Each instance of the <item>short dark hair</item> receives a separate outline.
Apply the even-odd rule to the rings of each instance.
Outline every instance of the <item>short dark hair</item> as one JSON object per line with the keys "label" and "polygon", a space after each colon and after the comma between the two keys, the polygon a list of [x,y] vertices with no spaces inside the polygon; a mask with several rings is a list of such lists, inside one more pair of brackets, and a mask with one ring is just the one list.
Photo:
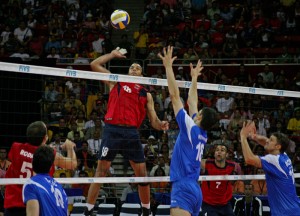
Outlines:
{"label": "short dark hair", "polygon": [[54,162],[55,156],[54,151],[51,147],[44,145],[42,146],[40,146],[35,152],[33,156],[32,167],[33,165],[33,171],[36,173],[49,173],[50,169]]}
{"label": "short dark hair", "polygon": [[224,146],[226,148],[226,152],[229,152],[229,146],[227,144],[223,143],[216,143],[218,144],[214,144],[214,152],[215,152],[217,147],[220,146]]}
{"label": "short dark hair", "polygon": [[200,123],[200,127],[205,130],[209,130],[216,124],[218,120],[218,116],[216,110],[208,107],[204,107],[203,109],[202,107],[202,119]]}
{"label": "short dark hair", "polygon": [[41,145],[44,138],[47,134],[47,129],[43,121],[37,121],[32,123],[27,127],[27,134],[26,132],[28,142],[32,145],[36,146],[40,146]]}
{"label": "short dark hair", "polygon": [[284,134],[279,132],[274,132],[276,133],[271,134],[276,137],[277,141],[277,143],[281,145],[281,147],[280,152],[283,153],[286,151],[289,146],[290,141],[288,137]]}

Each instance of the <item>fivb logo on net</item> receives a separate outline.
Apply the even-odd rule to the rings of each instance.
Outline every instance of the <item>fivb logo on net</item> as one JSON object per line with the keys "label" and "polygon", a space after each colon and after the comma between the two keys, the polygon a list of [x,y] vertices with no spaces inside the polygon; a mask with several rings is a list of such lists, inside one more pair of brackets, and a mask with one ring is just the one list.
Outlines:
{"label": "fivb logo on net", "polygon": [[71,77],[76,77],[77,76],[77,72],[78,71],[74,70],[67,69],[66,72],[66,76]]}
{"label": "fivb logo on net", "polygon": [[216,90],[221,91],[226,91],[226,86],[224,85],[218,85],[218,89]]}
{"label": "fivb logo on net", "polygon": [[109,77],[109,81],[118,81],[119,80],[119,76],[114,74],[110,74]]}
{"label": "fivb logo on net", "polygon": [[24,72],[29,73],[30,71],[30,66],[26,65],[19,65],[19,72]]}
{"label": "fivb logo on net", "polygon": [[147,81],[149,81],[149,84],[156,85],[157,83],[157,79],[155,78],[151,78]]}

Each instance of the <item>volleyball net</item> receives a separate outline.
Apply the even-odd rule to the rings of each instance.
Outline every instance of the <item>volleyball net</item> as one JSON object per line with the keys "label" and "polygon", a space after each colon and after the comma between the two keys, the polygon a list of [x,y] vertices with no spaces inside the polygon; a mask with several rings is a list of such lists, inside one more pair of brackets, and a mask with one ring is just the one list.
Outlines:
{"label": "volleyball net", "polygon": [[[26,122],[22,116],[27,116],[28,123],[36,120],[40,116],[40,120],[44,120],[45,113],[45,106],[41,101],[37,101],[32,95],[39,95],[43,98],[47,80],[63,80],[63,84],[62,88],[68,88],[68,82],[81,80],[125,82],[142,84],[146,86],[152,87],[151,93],[156,92],[162,87],[165,89],[168,85],[166,79],[155,77],[135,77],[118,74],[106,74],[69,68],[55,68],[38,66],[23,64],[18,64],[1,62],[0,67],[1,71],[5,71],[5,76],[2,72],[1,79],[3,86],[0,89],[7,93],[1,100],[1,104],[6,104],[6,107],[0,111],[2,116],[10,116],[12,121],[7,120],[6,125],[2,125],[14,130],[18,123],[14,122],[12,115],[17,115],[21,118],[23,126],[27,126]],[[215,106],[214,99],[224,97],[223,93],[227,92],[235,96],[239,95],[239,101],[250,104],[250,100],[259,102],[258,106],[253,109],[248,107],[243,111],[248,112],[252,111],[251,117],[256,116],[262,110],[266,110],[263,115],[268,117],[268,130],[276,130],[276,126],[271,124],[283,123],[282,116],[287,118],[283,126],[286,131],[288,120],[292,118],[294,114],[294,110],[299,102],[300,92],[278,89],[273,89],[210,83],[206,82],[199,82],[197,86],[200,92],[201,102],[201,106]],[[114,184],[125,183],[156,182],[170,182],[169,176],[139,177],[122,177],[121,174],[114,177],[93,178],[93,176],[85,177],[57,178],[58,182],[65,184],[116,183]],[[199,181],[205,181],[228,180],[233,181],[242,180],[265,179],[264,175],[256,175],[250,171],[241,175],[211,176],[199,175]],[[221,115],[224,121],[220,121],[221,134],[211,134],[213,143],[214,139],[219,139],[223,130],[227,131],[230,120],[233,112],[228,112],[224,111]],[[22,184],[27,180],[19,178],[17,179],[0,179],[0,184]],[[178,85],[186,94],[191,85],[190,81],[177,80]],[[34,110],[29,113],[16,113],[13,106],[23,107],[27,103],[25,111]],[[236,148],[241,144],[235,143],[232,152],[234,158],[238,159],[238,151]],[[89,96],[86,95],[85,110],[88,118],[92,108],[87,111],[87,105]],[[12,75],[18,82],[9,84],[5,83]],[[295,142],[294,143],[294,148],[290,150],[290,155],[294,155],[297,150]],[[228,139],[238,142],[237,137],[231,137],[228,131]],[[295,173],[295,178],[300,178],[300,173]],[[12,95],[20,95],[15,99],[11,99]],[[163,138],[156,137],[156,141],[160,142]],[[146,139],[152,135],[148,130]],[[240,112],[241,104],[236,104]],[[280,104],[284,105],[285,109],[279,107]],[[157,68],[163,68],[158,63]],[[24,139],[26,134],[24,129],[23,133]],[[162,111],[168,108],[163,106]],[[92,97],[95,102],[97,97]],[[270,121],[276,117],[276,121]],[[161,154],[158,149],[157,155]],[[8,146],[12,143],[5,143]],[[32,85],[29,89],[27,85]],[[101,93],[105,95],[105,90]],[[38,77],[32,76],[30,75],[37,75]],[[15,92],[10,95],[9,92]],[[206,155],[209,156],[209,150]],[[236,128],[240,129],[241,125]],[[231,136],[237,136],[237,131],[236,134]]]}

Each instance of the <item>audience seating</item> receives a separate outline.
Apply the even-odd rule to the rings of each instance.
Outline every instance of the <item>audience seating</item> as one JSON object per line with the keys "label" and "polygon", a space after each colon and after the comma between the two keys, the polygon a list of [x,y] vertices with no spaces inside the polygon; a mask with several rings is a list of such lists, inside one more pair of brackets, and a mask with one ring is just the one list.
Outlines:
{"label": "audience seating", "polygon": [[159,216],[170,216],[170,205],[159,205],[157,208],[156,214],[154,215]]}
{"label": "audience seating", "polygon": [[270,212],[270,207],[268,206],[263,205],[263,212],[262,212],[264,216],[270,216],[271,215]]}
{"label": "audience seating", "polygon": [[116,206],[114,205],[116,204],[108,204],[102,203],[98,206],[98,210],[96,216],[114,216]]}
{"label": "audience seating", "polygon": [[121,216],[139,216],[141,213],[141,208],[140,204],[134,203],[124,203],[121,208],[120,215]]}
{"label": "audience seating", "polygon": [[86,204],[84,203],[77,202],[73,204],[73,208],[71,212],[70,216],[83,216],[85,215],[85,211],[87,210]]}

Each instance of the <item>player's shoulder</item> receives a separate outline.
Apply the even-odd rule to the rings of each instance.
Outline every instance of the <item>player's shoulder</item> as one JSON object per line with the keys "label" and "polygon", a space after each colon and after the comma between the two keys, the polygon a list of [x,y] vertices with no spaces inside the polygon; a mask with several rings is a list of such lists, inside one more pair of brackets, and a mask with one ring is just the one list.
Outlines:
{"label": "player's shoulder", "polygon": [[10,148],[12,152],[14,151],[18,151],[17,150],[22,148],[26,146],[26,143],[14,142],[13,143]]}
{"label": "player's shoulder", "polygon": [[13,142],[12,147],[16,147],[22,145],[26,144],[25,143],[15,142]]}

